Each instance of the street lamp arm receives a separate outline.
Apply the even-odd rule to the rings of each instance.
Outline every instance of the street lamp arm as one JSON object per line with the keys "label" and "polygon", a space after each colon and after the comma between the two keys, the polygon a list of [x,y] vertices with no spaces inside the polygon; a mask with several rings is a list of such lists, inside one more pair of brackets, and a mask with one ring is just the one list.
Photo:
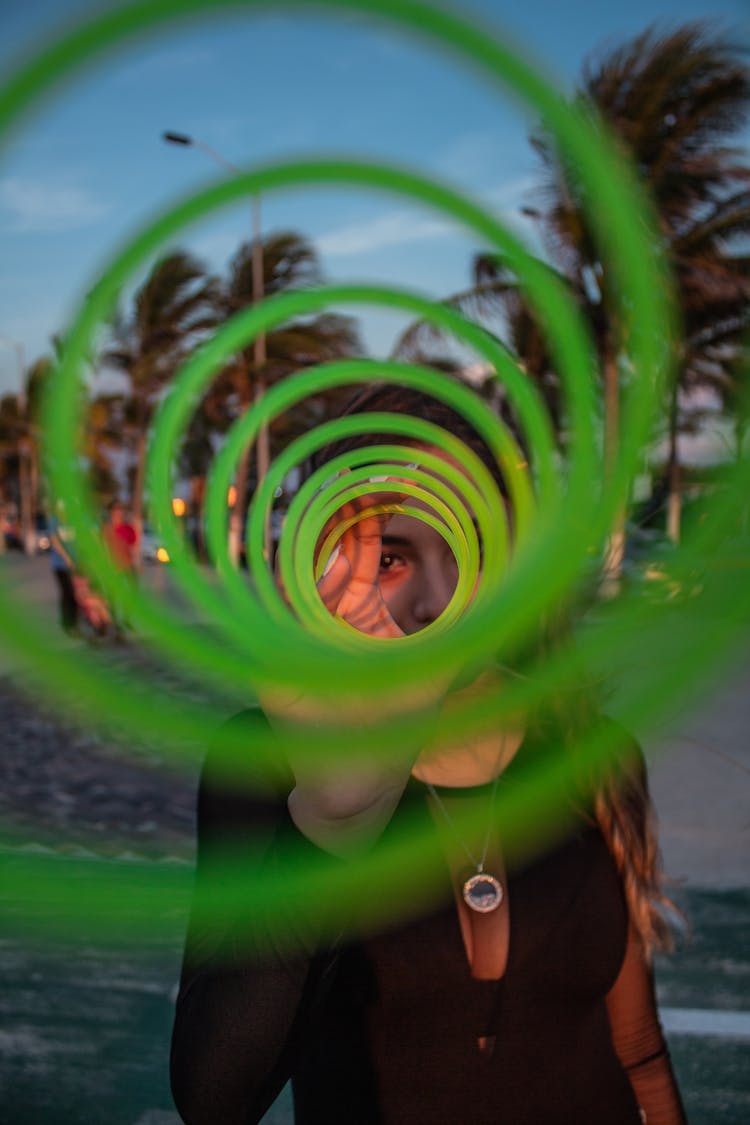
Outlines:
{"label": "street lamp arm", "polygon": [[184,146],[188,147],[192,146],[192,140],[188,135],[165,130],[162,134],[162,138],[165,142]]}
{"label": "street lamp arm", "polygon": [[198,149],[206,154],[219,164],[236,174],[240,174],[240,169],[207,144],[186,134],[170,131],[166,131],[162,133],[162,139],[167,143]]}

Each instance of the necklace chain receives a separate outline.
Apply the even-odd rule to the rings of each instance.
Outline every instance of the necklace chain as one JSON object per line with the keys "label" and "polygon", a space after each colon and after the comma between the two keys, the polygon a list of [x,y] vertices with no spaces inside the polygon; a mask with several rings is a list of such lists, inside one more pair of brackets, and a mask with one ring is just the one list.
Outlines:
{"label": "necklace chain", "polygon": [[425,781],[426,786],[436,805],[452,832],[456,840],[470,860],[472,865],[476,867],[477,873],[482,873],[487,856],[494,818],[495,799],[499,780],[499,775],[494,778],[491,794],[489,819],[485,835],[481,857],[479,861],[473,855],[460,835],[453,820],[433,784]]}

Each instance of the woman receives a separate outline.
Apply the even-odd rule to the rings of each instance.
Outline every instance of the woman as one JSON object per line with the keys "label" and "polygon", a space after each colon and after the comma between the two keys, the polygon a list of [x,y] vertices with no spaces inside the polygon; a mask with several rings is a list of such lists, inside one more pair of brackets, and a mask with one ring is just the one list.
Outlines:
{"label": "woman", "polygon": [[[440,737],[441,723],[498,674],[493,670],[437,700],[438,720],[420,742],[373,761],[351,753],[350,765],[326,772],[289,739],[289,725],[312,716],[313,703],[296,701],[285,714],[279,700],[267,701],[271,729],[278,729],[290,762],[271,762],[272,786],[248,759],[245,777],[229,774],[221,739],[209,756],[199,798],[199,853],[195,914],[188,940],[173,1037],[172,1078],[175,1101],[187,1125],[257,1122],[291,1077],[297,1123],[492,1125],[677,1125],[684,1116],[655,1009],[649,954],[665,933],[656,908],[658,882],[645,779],[637,747],[620,731],[623,767],[599,784],[591,801],[566,790],[567,830],[550,834],[545,845],[520,851],[506,834],[501,805],[523,791],[539,762],[575,749],[576,738],[600,720],[573,708],[520,717],[503,728],[448,741]],[[251,925],[207,925],[202,907],[217,876],[216,857],[228,851],[281,886],[295,866],[308,861],[315,873],[357,863],[360,856],[398,848],[415,825],[428,842],[443,891],[436,905],[380,928],[321,942],[303,905],[291,902],[284,941],[268,930],[259,905]],[[371,635],[394,638],[416,632],[441,615],[458,580],[454,557],[436,530],[403,513],[366,517],[346,531],[318,589],[330,612]],[[453,411],[416,391],[378,387],[359,398],[355,411],[383,410],[427,417],[457,434],[498,473],[481,439]],[[265,718],[250,712],[229,724],[233,741],[256,737]]]}

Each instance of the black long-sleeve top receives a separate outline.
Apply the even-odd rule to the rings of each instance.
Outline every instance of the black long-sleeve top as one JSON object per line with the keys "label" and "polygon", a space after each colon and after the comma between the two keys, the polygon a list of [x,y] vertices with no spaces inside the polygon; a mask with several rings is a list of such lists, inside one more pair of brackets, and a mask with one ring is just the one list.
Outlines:
{"label": "black long-sleeve top", "polygon": [[[275,791],[255,788],[251,776],[227,770],[219,746],[208,757],[199,796],[199,846],[195,906],[188,938],[172,1042],[172,1086],[176,1104],[187,1125],[248,1125],[259,1120],[291,1077],[297,1125],[642,1125],[678,1125],[685,1120],[656,1013],[652,977],[628,918],[619,875],[598,829],[583,816],[551,848],[509,869],[510,941],[506,968],[501,980],[474,980],[465,955],[450,878],[436,836],[434,860],[444,873],[444,894],[423,912],[336,942],[316,940],[317,914],[294,893],[296,868],[309,862],[315,877],[338,876],[341,863],[318,850],[296,830],[285,805],[292,778],[275,762]],[[237,903],[236,914],[212,925],[211,902],[228,848],[239,869],[254,873],[247,896]],[[412,781],[379,846],[399,845],[401,829],[435,835],[422,786]],[[505,785],[519,783],[526,754],[523,748],[502,778]],[[292,892],[266,907],[260,889],[263,885]],[[235,720],[251,740],[260,718],[250,713]],[[374,899],[388,893],[373,884]]]}

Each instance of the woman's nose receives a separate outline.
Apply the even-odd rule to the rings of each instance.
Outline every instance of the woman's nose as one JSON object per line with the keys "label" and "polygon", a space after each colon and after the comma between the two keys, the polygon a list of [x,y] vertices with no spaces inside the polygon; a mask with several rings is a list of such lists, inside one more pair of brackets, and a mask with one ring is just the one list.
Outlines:
{"label": "woman's nose", "polygon": [[434,621],[443,613],[450,601],[456,588],[457,578],[455,564],[447,565],[443,562],[438,561],[426,567],[413,608],[413,614],[418,628],[423,628]]}

